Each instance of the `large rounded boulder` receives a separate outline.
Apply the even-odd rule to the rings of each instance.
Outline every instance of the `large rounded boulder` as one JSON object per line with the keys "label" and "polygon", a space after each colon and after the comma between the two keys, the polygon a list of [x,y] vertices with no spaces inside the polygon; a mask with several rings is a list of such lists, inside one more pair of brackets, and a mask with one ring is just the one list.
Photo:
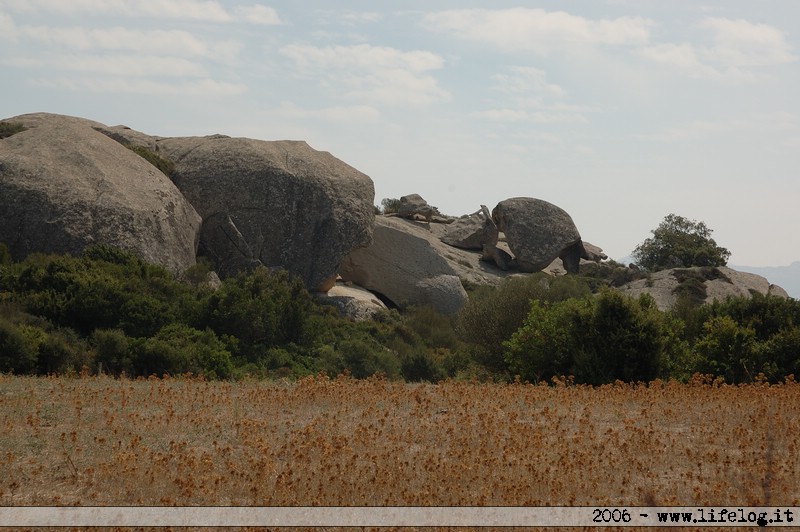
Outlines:
{"label": "large rounded boulder", "polygon": [[586,253],[583,248],[580,235],[570,215],[559,207],[541,199],[521,197],[501,201],[492,212],[492,217],[499,231],[504,233],[509,247],[514,255],[520,271],[527,272],[537,272],[545,268],[557,258],[561,258],[566,270],[571,273],[577,273],[581,259]]}
{"label": "large rounded boulder", "polygon": [[369,177],[326,152],[316,151],[303,141],[266,141],[216,135],[207,137],[157,139],[157,149],[176,164],[172,180],[203,218],[199,253],[209,256],[222,276],[230,275],[258,264],[283,268],[300,277],[310,290],[326,291],[334,284],[338,268],[345,256],[353,250],[371,244],[374,221],[374,185]]}
{"label": "large rounded boulder", "polygon": [[35,113],[7,119],[7,123],[20,125],[22,131],[0,140],[0,241],[8,246],[14,258],[21,259],[33,252],[80,254],[87,246],[98,244],[112,245],[132,252],[150,262],[162,265],[175,272],[180,272],[194,264],[201,218],[166,175],[140,156],[101,132],[107,126],[90,120],[46,113]]}

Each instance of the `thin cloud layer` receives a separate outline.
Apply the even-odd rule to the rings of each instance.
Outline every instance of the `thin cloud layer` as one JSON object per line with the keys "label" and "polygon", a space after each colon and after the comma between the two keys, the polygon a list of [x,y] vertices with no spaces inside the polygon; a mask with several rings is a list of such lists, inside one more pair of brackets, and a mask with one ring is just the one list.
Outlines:
{"label": "thin cloud layer", "polygon": [[224,22],[234,19],[225,8],[217,1],[198,0],[140,0],[133,2],[122,0],[5,0],[5,7],[10,10],[23,13],[50,13],[66,16],[78,17],[111,15],[117,17],[121,16],[138,18],[157,17],[173,19],[198,20]]}
{"label": "thin cloud layer", "polygon": [[759,68],[787,64],[797,61],[798,56],[794,54],[785,34],[776,28],[767,24],[721,18],[705,18],[696,25],[702,31],[699,43],[662,43],[644,48],[640,52],[643,58],[679,69],[692,77],[735,82],[752,82],[759,78]]}
{"label": "thin cloud layer", "polygon": [[652,21],[642,17],[625,17],[594,19],[574,15],[561,11],[546,11],[542,9],[513,8],[500,10],[480,9],[462,9],[437,12],[424,15],[423,24],[427,29],[463,39],[479,42],[507,51],[521,52],[525,51],[545,55],[578,46],[613,45],[642,45],[649,41]]}
{"label": "thin cloud layer", "polygon": [[358,45],[317,47],[309,45],[289,45],[281,48],[279,52],[293,63],[299,75],[316,79],[322,82],[329,92],[351,100],[363,100],[374,103],[394,105],[408,104],[413,105],[424,105],[447,100],[449,95],[428,72],[443,68],[444,60],[440,55],[424,51],[403,51],[389,47],[379,47],[363,44]]}

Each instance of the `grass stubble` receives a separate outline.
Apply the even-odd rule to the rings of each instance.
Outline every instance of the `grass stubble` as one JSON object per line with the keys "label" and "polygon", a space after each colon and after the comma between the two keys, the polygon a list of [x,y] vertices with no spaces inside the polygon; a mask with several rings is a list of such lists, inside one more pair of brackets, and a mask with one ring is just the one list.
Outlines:
{"label": "grass stubble", "polygon": [[310,377],[294,382],[211,382],[189,379],[40,378],[0,376],[0,505],[76,505],[395,506],[545,506],[578,505],[619,506],[800,505],[797,426],[800,419],[800,385],[789,379],[785,384],[722,385],[698,379],[688,384],[657,381],[648,385],[615,384],[601,387],[463,383],[409,384],[379,379]]}

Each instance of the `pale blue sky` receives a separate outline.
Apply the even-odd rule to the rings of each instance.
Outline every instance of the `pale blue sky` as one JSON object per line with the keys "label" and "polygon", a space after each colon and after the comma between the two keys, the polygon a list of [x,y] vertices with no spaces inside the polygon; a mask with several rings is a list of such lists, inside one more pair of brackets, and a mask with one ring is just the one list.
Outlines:
{"label": "pale blue sky", "polygon": [[615,0],[515,2],[462,2],[433,0],[394,2],[357,1],[147,0],[0,0],[0,119],[37,110],[69,114],[165,136],[220,133],[264,139],[303,139],[373,177],[376,200],[417,192],[446,213],[460,216],[512,196],[535,196],[552,202],[569,211],[585,240],[600,246],[613,258],[625,258],[669,212],[706,222],[718,243],[732,251],[731,264],[779,266],[800,260],[800,60],[800,1],[693,1]]}

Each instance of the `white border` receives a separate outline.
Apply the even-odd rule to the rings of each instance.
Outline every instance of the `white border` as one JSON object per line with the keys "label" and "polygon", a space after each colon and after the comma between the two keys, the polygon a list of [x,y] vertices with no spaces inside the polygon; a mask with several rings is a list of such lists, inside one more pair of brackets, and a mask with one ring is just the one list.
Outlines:
{"label": "white border", "polygon": [[[763,517],[767,526],[800,526],[800,507],[505,507],[132,507],[0,507],[0,527],[82,527],[105,526],[134,527],[264,526],[307,527],[329,526],[350,527],[435,527],[484,526],[507,527],[556,526],[693,526],[756,526],[755,517]],[[665,513],[692,514],[695,521],[660,522],[656,515]]]}

